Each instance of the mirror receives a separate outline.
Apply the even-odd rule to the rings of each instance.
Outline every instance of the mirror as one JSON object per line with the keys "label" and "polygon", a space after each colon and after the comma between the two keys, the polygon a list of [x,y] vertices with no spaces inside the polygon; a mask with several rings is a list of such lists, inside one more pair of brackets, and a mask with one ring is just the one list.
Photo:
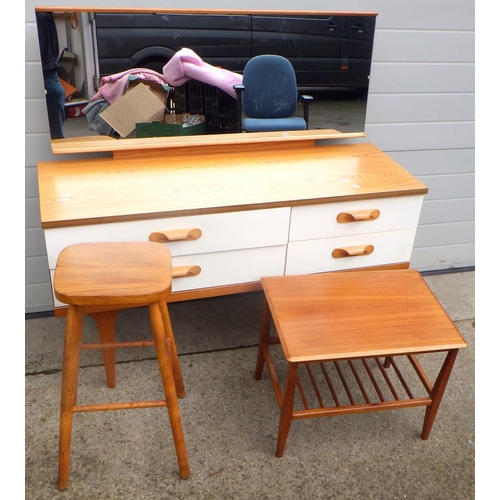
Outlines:
{"label": "mirror", "polygon": [[[309,106],[309,130],[319,130],[323,139],[330,131],[334,136],[356,134],[363,136],[376,16],[373,12],[349,13],[278,11],[247,11],[168,9],[129,9],[97,8],[91,13],[84,8],[64,7],[50,13],[51,7],[36,7],[41,55],[48,49],[45,41],[51,34],[41,20],[43,16],[53,16],[60,55],[58,78],[64,89],[64,107],[63,140],[102,135],[121,139],[114,129],[104,131],[92,126],[89,109],[100,89],[101,78],[143,68],[161,75],[164,67],[183,46],[191,49],[205,64],[240,76],[249,59],[256,55],[270,53],[281,55],[289,59],[295,69],[299,93],[311,95],[314,99]],[[202,92],[204,100],[214,90],[226,109],[235,106],[236,100],[215,84],[193,80],[170,88],[168,103],[180,112],[193,112],[189,107],[193,94]],[[250,134],[237,132],[230,114],[218,119],[218,125],[208,127],[208,133],[229,134],[237,142]],[[55,102],[46,91],[50,124],[56,119],[50,111]],[[51,130],[51,138],[60,139],[61,135]],[[186,138],[178,136],[177,141],[181,142]]]}

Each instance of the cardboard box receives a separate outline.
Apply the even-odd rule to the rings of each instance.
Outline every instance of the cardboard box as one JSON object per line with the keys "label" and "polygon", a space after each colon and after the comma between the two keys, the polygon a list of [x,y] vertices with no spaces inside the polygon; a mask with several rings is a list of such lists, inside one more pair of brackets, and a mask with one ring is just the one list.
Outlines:
{"label": "cardboard box", "polygon": [[131,90],[138,85],[142,83],[156,96],[157,96],[159,100],[163,102],[166,106],[167,102],[166,102],[171,89],[169,85],[165,84],[161,84],[151,81],[142,79],[138,77],[134,76],[129,76],[128,84],[127,88],[127,92]]}
{"label": "cardboard box", "polygon": [[[136,128],[136,123],[141,122],[146,122],[159,121],[163,120],[165,109],[165,102],[168,95],[168,91],[164,89],[160,91],[157,87],[154,92],[152,91],[153,85],[146,85],[141,81],[129,87],[125,94],[106,109],[100,113],[100,117],[104,119],[121,137],[126,137],[132,133]],[[160,98],[158,92],[162,92]]]}
{"label": "cardboard box", "polygon": [[148,123],[137,123],[136,132],[136,138],[156,137],[177,136],[185,136],[205,134],[207,130],[205,121],[203,115],[199,115],[202,122],[198,124],[184,127],[183,122],[184,115],[190,115],[187,113],[180,115],[165,115],[165,122],[155,121]]}

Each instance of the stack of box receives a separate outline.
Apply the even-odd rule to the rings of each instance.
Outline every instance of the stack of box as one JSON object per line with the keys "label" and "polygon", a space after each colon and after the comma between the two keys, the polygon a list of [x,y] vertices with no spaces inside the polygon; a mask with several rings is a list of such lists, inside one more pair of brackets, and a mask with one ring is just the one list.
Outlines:
{"label": "stack of box", "polygon": [[189,127],[183,126],[182,116],[169,115],[166,105],[170,90],[170,86],[131,77],[124,95],[99,114],[122,138],[129,137],[148,137],[202,134],[207,131],[202,117],[200,124]]}

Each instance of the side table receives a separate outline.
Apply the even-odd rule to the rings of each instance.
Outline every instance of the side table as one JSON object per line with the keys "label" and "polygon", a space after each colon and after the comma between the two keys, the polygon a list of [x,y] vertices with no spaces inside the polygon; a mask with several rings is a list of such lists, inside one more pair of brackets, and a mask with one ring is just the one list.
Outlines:
{"label": "side table", "polygon": [[[465,341],[419,273],[414,270],[388,270],[384,271],[357,271],[299,276],[265,277],[261,280],[265,296],[255,376],[259,380],[266,364],[280,409],[280,417],[276,457],[282,457],[292,420],[297,419],[421,406],[427,406],[421,436],[424,440],[428,438],[459,349],[468,347]],[[445,352],[444,362],[434,382],[429,379],[416,355]],[[282,392],[270,348],[271,344],[280,344],[287,363],[286,381]],[[275,326],[278,336],[271,336],[271,319]],[[295,401],[296,391],[300,397]],[[318,401],[312,405],[311,399]]]}

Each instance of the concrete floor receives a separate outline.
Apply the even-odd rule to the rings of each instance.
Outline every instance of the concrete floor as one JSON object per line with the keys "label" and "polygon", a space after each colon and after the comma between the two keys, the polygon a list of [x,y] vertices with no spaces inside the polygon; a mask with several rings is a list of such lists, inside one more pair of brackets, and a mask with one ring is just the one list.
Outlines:
{"label": "concrete floor", "polygon": [[[167,414],[163,408],[76,414],[74,420],[69,490],[60,493],[56,488],[61,358],[65,320],[49,317],[26,320],[25,435],[25,498],[30,499],[244,499],[378,499],[467,500],[475,498],[475,377],[474,360],[475,272],[469,271],[426,276],[426,280],[470,346],[460,352],[429,439],[425,441],[419,439],[425,408],[358,414],[293,422],[283,458],[275,458],[278,418],[278,409],[266,370],[261,381],[254,380],[253,376],[262,300],[262,295],[257,293],[178,303],[169,305],[187,393],[180,405],[191,470],[190,479],[180,480]],[[86,351],[81,358],[79,402],[160,398],[161,388],[152,349],[119,350],[116,389],[106,389],[100,353]],[[123,339],[150,337],[146,309],[122,311],[118,321],[118,336]],[[431,373],[439,367],[442,355],[431,355],[426,358]],[[85,322],[85,341],[96,337],[96,331],[91,319]]]}
{"label": "concrete floor", "polygon": [[[316,91],[313,89],[307,89],[303,92],[313,95],[314,99],[310,105],[309,110],[309,129],[334,129],[344,133],[356,132],[360,132],[364,131],[366,110],[366,97],[355,92],[344,91],[340,90],[324,91]],[[64,126],[65,138],[96,135],[98,134],[90,129],[85,115],[66,119]],[[303,117],[303,110],[301,104],[297,109],[296,116]]]}

